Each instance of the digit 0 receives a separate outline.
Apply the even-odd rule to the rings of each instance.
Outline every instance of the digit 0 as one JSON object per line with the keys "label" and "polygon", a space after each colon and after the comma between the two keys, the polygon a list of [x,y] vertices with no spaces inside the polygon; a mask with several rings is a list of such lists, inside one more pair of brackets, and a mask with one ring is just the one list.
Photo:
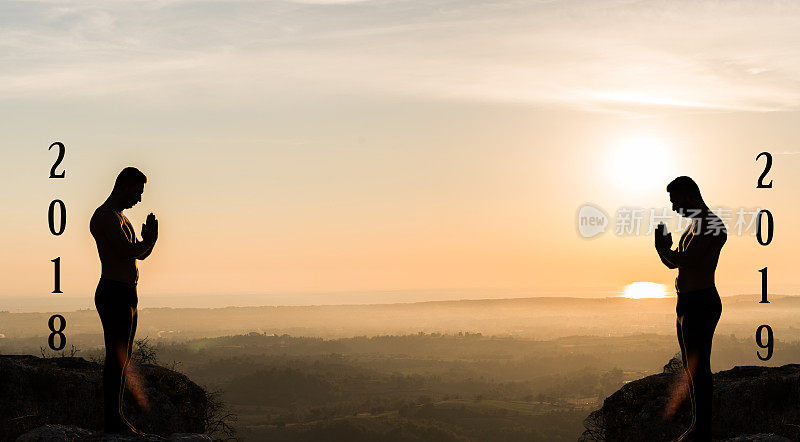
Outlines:
{"label": "digit 0", "polygon": [[[48,326],[51,331],[51,333],[48,338],[48,344],[51,349],[57,351],[63,349],[66,343],[66,337],[63,333],[63,331],[66,327],[66,320],[61,314],[51,315],[48,322]],[[60,325],[57,331],[55,328],[55,322],[56,318],[60,320]],[[54,340],[55,336],[59,336],[59,345],[56,347]]]}
{"label": "digit 0", "polygon": [[[63,201],[56,199],[51,202],[48,211],[48,222],[51,233],[56,236],[60,235],[64,232],[66,224],[66,207]],[[55,222],[55,208],[58,204],[59,208],[60,218],[58,230],[56,229]]]}
{"label": "digit 0", "polygon": [[[773,238],[774,224],[773,216],[769,210],[764,209],[759,211],[757,216],[756,223],[756,233],[757,241],[763,246],[770,244]],[[766,241],[764,241],[762,233],[762,214],[767,214],[767,237]]]}

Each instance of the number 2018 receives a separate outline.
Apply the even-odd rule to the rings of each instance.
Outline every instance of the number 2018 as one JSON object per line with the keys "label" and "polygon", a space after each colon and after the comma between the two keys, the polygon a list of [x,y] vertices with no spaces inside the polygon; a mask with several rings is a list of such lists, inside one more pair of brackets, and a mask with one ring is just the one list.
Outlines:
{"label": "number 2018", "polygon": [[[66,205],[61,199],[55,199],[49,204],[47,216],[49,229],[52,235],[59,236],[64,233],[66,226]],[[61,314],[55,314],[50,317],[48,321],[48,327],[51,332],[48,338],[48,346],[53,350],[57,351],[63,349],[66,344],[66,337],[63,332],[67,324],[66,320]],[[60,165],[64,158],[66,149],[63,143],[59,142],[54,142],[49,146],[48,150],[52,150],[56,146],[58,149],[58,157],[51,167],[49,177],[52,179],[65,178],[66,171],[62,169],[61,173],[57,173],[57,169]],[[51,260],[54,264],[54,288],[51,293],[58,294],[63,293],[61,290],[61,256]],[[57,346],[55,340],[56,335],[60,338]],[[58,329],[55,328],[55,323],[57,319],[59,323]],[[56,214],[58,214],[58,225],[55,224]]]}

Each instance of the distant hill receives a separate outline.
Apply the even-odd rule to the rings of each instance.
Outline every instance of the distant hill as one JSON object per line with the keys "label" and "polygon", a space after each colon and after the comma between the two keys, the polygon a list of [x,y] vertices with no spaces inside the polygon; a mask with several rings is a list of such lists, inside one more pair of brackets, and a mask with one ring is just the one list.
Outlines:
{"label": "distant hill", "polygon": [[[485,335],[509,335],[526,338],[547,339],[576,335],[592,336],[622,336],[639,333],[674,334],[675,298],[654,299],[539,297],[530,298],[439,301],[393,304],[303,306],[279,306],[207,308],[152,308],[140,310],[138,335],[180,340],[251,332],[289,334],[294,336],[347,337],[364,335],[401,334],[423,332],[457,333],[461,331],[479,332]],[[800,339],[800,330],[795,323],[800,310],[800,296],[771,295],[771,304],[760,304],[758,295],[738,295],[723,298],[723,312],[716,334],[733,334],[741,338],[754,336],[755,328],[767,317],[777,340]],[[19,339],[44,337],[48,334],[47,321],[52,313],[0,313],[0,351],[13,352],[13,348],[3,351],[4,343]],[[75,338],[84,337],[83,345],[102,346],[100,322],[95,309],[69,312],[60,312],[68,321],[67,336]]]}

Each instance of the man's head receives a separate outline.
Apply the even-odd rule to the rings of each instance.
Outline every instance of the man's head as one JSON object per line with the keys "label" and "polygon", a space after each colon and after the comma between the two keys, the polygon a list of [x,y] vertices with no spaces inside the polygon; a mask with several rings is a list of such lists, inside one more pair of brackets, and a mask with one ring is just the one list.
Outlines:
{"label": "man's head", "polygon": [[119,174],[116,179],[112,193],[118,197],[123,208],[130,208],[142,200],[141,198],[147,178],[141,171],[133,167],[125,167]]}
{"label": "man's head", "polygon": [[689,176],[679,176],[669,183],[666,188],[670,195],[670,200],[672,204],[672,209],[683,216],[688,216],[692,214],[687,211],[703,209],[706,206],[700,193],[698,185]]}

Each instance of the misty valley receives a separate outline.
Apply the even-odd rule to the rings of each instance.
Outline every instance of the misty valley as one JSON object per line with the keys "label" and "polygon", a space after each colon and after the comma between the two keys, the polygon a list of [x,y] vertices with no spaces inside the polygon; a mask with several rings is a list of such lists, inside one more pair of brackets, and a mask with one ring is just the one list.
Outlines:
{"label": "misty valley", "polygon": [[[578,299],[535,299],[463,301],[387,305],[272,308],[185,309],[141,309],[142,328],[133,353],[137,364],[158,364],[178,371],[217,396],[222,406],[217,416],[217,439],[296,441],[340,440],[359,441],[576,441],[585,430],[584,419],[625,383],[659,372],[679,351],[674,335],[674,311],[669,310],[674,300]],[[70,355],[103,363],[104,352],[93,311],[70,312],[70,333],[67,348],[59,354],[45,348],[41,330],[29,330],[24,324],[40,324],[47,313],[0,313],[0,354],[29,354],[48,357]],[[747,296],[726,298],[726,310],[714,341],[713,362],[715,371],[742,365],[757,365],[752,336],[747,336],[749,324],[737,318],[751,315]],[[776,334],[775,354],[769,365],[779,365],[800,359],[800,347],[788,322],[772,321]],[[612,320],[630,333],[586,333]],[[791,296],[774,300],[785,305],[787,316],[796,302]],[[559,321],[563,312],[570,311],[569,322]]]}

